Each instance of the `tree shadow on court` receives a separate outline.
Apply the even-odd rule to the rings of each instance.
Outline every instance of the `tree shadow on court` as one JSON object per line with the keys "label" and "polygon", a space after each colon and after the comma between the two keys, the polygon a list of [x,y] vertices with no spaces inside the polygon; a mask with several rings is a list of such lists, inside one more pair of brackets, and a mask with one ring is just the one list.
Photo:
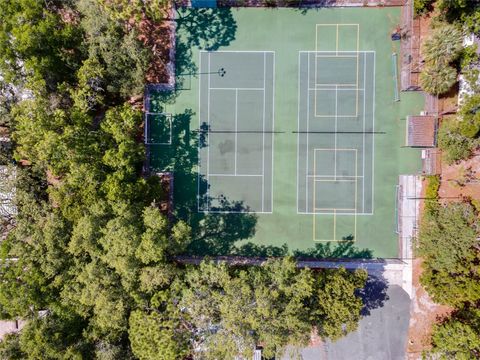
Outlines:
{"label": "tree shadow on court", "polygon": [[384,306],[384,304],[389,298],[387,294],[388,284],[386,280],[381,276],[369,275],[366,282],[365,286],[361,289],[357,290],[356,295],[362,299],[364,305],[361,311],[361,316],[367,316],[371,314],[371,310]]}
{"label": "tree shadow on court", "polygon": [[213,51],[217,50],[223,46],[228,46],[235,38],[237,25],[230,8],[195,8],[179,7],[177,13],[177,33],[180,34],[180,40],[190,47],[194,46],[204,50]]}
{"label": "tree shadow on court", "polygon": [[334,245],[331,243],[318,243],[312,248],[302,250],[294,249],[290,252],[287,244],[283,244],[282,246],[264,245],[260,245],[250,242],[248,242],[237,246],[231,251],[233,251],[232,255],[251,257],[281,257],[291,254],[298,259],[310,259],[314,260],[331,259],[373,259],[373,252],[369,249],[361,249],[355,246],[353,242],[341,242]]}
{"label": "tree shadow on court", "polygon": [[291,2],[291,6],[302,14],[304,15],[308,13],[308,12],[322,10],[320,9],[331,7],[337,4],[339,0],[299,0],[296,4],[296,6],[294,1]]}
{"label": "tree shadow on court", "polygon": [[334,245],[330,242],[322,243],[316,243],[314,247],[306,250],[294,250],[293,253],[295,257],[301,258],[324,259],[336,259],[340,258],[349,259],[369,259],[373,258],[373,252],[369,249],[361,249],[355,246],[353,242],[346,241],[344,242],[339,242]]}
{"label": "tree shadow on court", "polygon": [[206,213],[198,211],[199,201],[212,201],[206,197],[206,190],[199,194],[199,189],[208,189],[207,179],[197,174],[198,159],[199,132],[190,130],[191,121],[194,114],[193,110],[187,109],[183,113],[173,114],[172,129],[172,140],[171,145],[149,145],[150,161],[152,172],[159,172],[172,171],[174,175],[173,199],[174,217],[185,221],[192,227],[192,239],[186,253],[202,256],[207,255],[213,256],[220,255],[227,255],[232,253],[236,242],[250,238],[254,236],[257,222],[257,215],[245,212],[249,210],[242,202],[224,198],[220,204],[223,211],[233,211],[237,213]]}

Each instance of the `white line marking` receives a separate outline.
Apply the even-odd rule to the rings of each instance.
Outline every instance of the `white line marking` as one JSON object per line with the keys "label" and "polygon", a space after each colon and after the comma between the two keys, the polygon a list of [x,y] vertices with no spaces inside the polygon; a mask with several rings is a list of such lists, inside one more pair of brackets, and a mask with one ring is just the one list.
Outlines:
{"label": "white line marking", "polygon": [[[373,50],[360,50],[356,51],[338,51],[339,54],[346,54],[367,53],[375,53],[375,51]],[[335,51],[315,51],[301,50],[300,53],[316,53],[318,54],[329,53],[333,54],[337,52]],[[339,57],[343,57],[346,55],[342,55]],[[316,55],[319,56],[323,56],[321,55]],[[336,57],[338,56],[333,56]]]}
{"label": "white line marking", "polygon": [[238,147],[238,90],[236,90],[235,93],[235,144],[234,163],[234,173],[236,176],[237,172],[237,167]]}
{"label": "white line marking", "polygon": [[263,91],[266,89],[262,88],[254,88],[238,87],[240,88],[232,87],[212,87],[214,88],[210,88],[210,90],[218,90],[233,91],[237,90],[246,91]]}
{"label": "white line marking", "polygon": [[[306,175],[310,178],[333,178],[328,180],[329,181],[334,181],[334,176],[332,175]],[[356,175],[358,176],[350,175],[346,175],[338,176],[337,174],[337,180],[340,180],[344,178],[347,179],[359,178],[363,178],[363,176]]]}
{"label": "white line marking", "polygon": [[[211,65],[211,59],[210,52],[208,52],[208,87],[207,108],[207,129],[209,129],[210,125],[210,89],[211,77],[210,73]],[[210,194],[209,185],[208,187],[209,182],[209,178],[210,158],[210,144],[208,140],[207,147],[207,170],[206,174],[207,182],[206,192],[207,200],[207,211],[209,210],[210,206],[210,202],[209,200]]]}
{"label": "white line marking", "polygon": [[324,88],[308,88],[309,91],[333,91],[337,86],[338,91],[365,91],[365,89],[357,88],[342,88],[342,85],[340,84],[333,84],[328,87],[325,85],[320,85],[326,87]]}
{"label": "white line marking", "polygon": [[[338,120],[338,116],[337,118],[338,112],[338,90],[337,92],[338,87],[336,87],[335,90],[335,113],[334,132],[335,132],[334,137],[334,177],[336,180],[337,166],[337,140]],[[338,33],[338,25],[337,27],[337,35]]]}
{"label": "white line marking", "polygon": [[[362,148],[363,152],[362,157],[363,167],[362,174],[365,174],[365,147],[366,145],[365,132],[366,118],[365,120],[366,115],[365,106],[365,99],[366,97],[364,92],[363,97],[363,144]],[[362,183],[362,211],[365,211],[365,178],[363,178]],[[365,53],[363,57],[364,65],[364,69],[363,82],[365,88],[366,78],[366,56]]]}
{"label": "white line marking", "polygon": [[[197,181],[197,212],[200,212],[200,196],[201,198],[200,189],[201,167],[200,148],[201,144],[199,139],[198,144],[197,153],[198,158]],[[202,118],[201,109],[201,105],[202,99],[201,95],[202,83],[202,77],[203,79],[201,63],[202,53],[199,53],[199,68],[200,72],[199,79],[199,96],[198,94],[199,101],[198,110],[199,108],[198,114],[199,112],[198,121],[198,127],[200,131],[201,129],[201,116]],[[200,134],[199,137],[200,139]]]}
{"label": "white line marking", "polygon": [[271,135],[271,177],[271,212],[273,212],[273,196],[274,182],[273,184],[274,178],[274,141],[275,119],[275,85],[276,71],[275,52],[272,52],[273,56],[272,73],[272,99],[271,130],[272,130]]}
{"label": "white line marking", "polygon": [[200,52],[210,53],[214,52],[212,53],[274,53],[274,51],[270,51],[250,50],[216,50],[214,51],[200,50]]}
{"label": "white line marking", "polygon": [[[263,91],[263,103],[262,126],[262,175],[263,173],[262,180],[262,211],[264,211],[264,201],[265,179],[265,126],[265,122],[266,100],[266,91]],[[263,61],[263,87],[265,90],[266,86],[266,55],[264,52]]]}
{"label": "white line marking", "polygon": [[258,174],[224,174],[216,173],[212,174],[213,173],[209,174],[209,177],[246,177],[261,177],[264,175]]}
{"label": "white line marking", "polygon": [[[309,170],[309,136],[308,132],[310,131],[309,126],[309,118],[310,94],[308,94],[307,99],[307,120],[306,129],[307,133],[305,134],[306,136],[306,174],[308,175],[310,171]],[[306,188],[306,196],[305,198],[306,210],[308,210],[309,188],[308,176],[305,176]],[[308,84],[310,81],[310,56],[308,56],[307,67],[307,78]]]}
{"label": "white line marking", "polygon": [[372,205],[372,214],[374,211],[374,178],[375,178],[374,174],[374,169],[375,159],[374,155],[375,143],[375,136],[374,132],[375,128],[375,108],[376,104],[375,99],[376,85],[376,54],[377,53],[373,52],[373,64],[374,62],[373,69],[373,107],[372,116],[373,120],[372,129],[373,134],[372,139],[372,201],[371,199]]}
{"label": "white line marking", "polygon": [[[298,81],[297,79],[298,87],[298,95],[297,102],[298,106],[297,113],[297,165],[297,214],[299,211],[300,201],[299,194],[300,190],[299,188],[300,166],[300,130],[301,132],[300,125],[300,109],[301,105],[300,98],[300,88],[301,84],[300,80],[301,74],[301,55],[299,51],[298,58]],[[308,177],[308,173],[307,171],[307,175]],[[309,96],[309,94],[306,95]]]}

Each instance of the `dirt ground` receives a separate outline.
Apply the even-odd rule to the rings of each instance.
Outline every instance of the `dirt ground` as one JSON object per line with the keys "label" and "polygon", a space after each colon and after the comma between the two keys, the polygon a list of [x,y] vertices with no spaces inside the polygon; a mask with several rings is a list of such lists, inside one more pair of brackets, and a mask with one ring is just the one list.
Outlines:
{"label": "dirt ground", "polygon": [[441,185],[440,184],[439,194],[440,198],[447,200],[459,200],[463,198],[468,198],[480,200],[480,150],[476,150],[471,158],[456,164],[450,165],[442,164]]}
{"label": "dirt ground", "polygon": [[[422,359],[422,352],[429,349],[430,345],[430,338],[432,330],[432,326],[448,316],[453,310],[449,307],[437,304],[432,300],[424,288],[420,285],[420,278],[423,270],[421,257],[413,260],[412,269],[412,284],[414,291],[410,311],[410,318],[408,338],[407,349],[407,360],[413,360]],[[422,186],[421,198],[425,197],[426,181],[424,180]],[[420,206],[420,213],[423,214],[424,204],[422,200]]]}
{"label": "dirt ground", "polygon": [[414,296],[412,300],[411,311],[407,349],[407,360],[413,360],[422,359],[422,352],[429,349],[430,345],[430,338],[432,330],[432,326],[450,315],[452,308],[437,304],[433,301],[425,290],[420,284],[420,278],[422,271],[422,259],[418,258],[413,261],[413,278]]}

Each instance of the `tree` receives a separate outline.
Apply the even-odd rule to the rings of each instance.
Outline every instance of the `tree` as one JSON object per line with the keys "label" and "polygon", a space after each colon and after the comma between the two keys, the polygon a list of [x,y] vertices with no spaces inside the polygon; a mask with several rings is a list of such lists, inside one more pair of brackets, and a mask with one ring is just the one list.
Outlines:
{"label": "tree", "polygon": [[420,84],[425,91],[434,95],[440,95],[446,93],[453,86],[456,81],[457,76],[457,72],[455,68],[451,66],[459,57],[463,48],[463,34],[457,27],[449,24],[442,24],[438,28],[434,29],[431,36],[425,41],[422,48],[425,61],[425,65],[421,72],[419,80]]}
{"label": "tree", "polygon": [[281,356],[288,347],[298,348],[307,345],[314,325],[320,328],[322,336],[336,338],[356,328],[363,302],[356,296],[355,290],[365,285],[366,273],[349,274],[345,270],[321,272],[317,274],[307,269],[299,270],[291,257],[268,261],[260,267],[240,268],[229,268],[225,263],[217,265],[210,262],[203,262],[197,269],[193,269],[186,274],[186,285],[180,307],[185,308],[188,315],[186,320],[190,325],[191,335],[196,341],[194,348],[203,350],[199,357],[231,359],[239,356],[250,357],[256,345],[262,344],[265,357]]}
{"label": "tree", "polygon": [[442,152],[444,160],[448,163],[451,164],[457,161],[469,158],[476,145],[476,141],[463,135],[460,126],[461,125],[459,119],[450,119],[442,122],[439,129],[438,136],[438,145]]}
{"label": "tree", "polygon": [[[152,55],[151,51],[145,48],[138,39],[138,34],[135,28],[127,27],[122,19],[123,15],[118,18],[110,16],[112,9],[107,10],[106,6],[101,4],[105,1],[95,0],[77,0],[76,5],[82,17],[81,26],[86,35],[86,43],[91,61],[100,63],[103,67],[105,90],[107,99],[117,104],[120,99],[140,95],[143,91],[145,74]],[[109,2],[109,7],[113,4]]]}
{"label": "tree", "polygon": [[425,61],[430,64],[435,63],[446,65],[451,63],[459,58],[463,49],[463,35],[457,26],[446,24],[441,24],[439,27],[434,29],[428,39],[423,43],[423,47],[422,49]]}
{"label": "tree", "polygon": [[421,279],[422,283],[436,301],[454,306],[459,306],[470,303],[474,304],[480,300],[480,282],[478,261],[480,257],[480,253],[476,247],[477,243],[477,216],[472,206],[466,203],[454,203],[444,206],[440,206],[435,213],[423,217],[419,237],[419,255],[423,256],[425,271]]}
{"label": "tree", "polygon": [[46,2],[37,0],[0,1],[0,12],[2,20],[2,26],[0,30],[0,67],[4,80],[8,83],[25,84],[29,74],[38,79],[43,79],[44,83],[50,91],[55,90],[56,86],[64,81],[73,82],[75,72],[84,56],[81,45],[82,31],[72,23],[64,23],[56,10],[57,2]]}
{"label": "tree", "polygon": [[358,289],[363,287],[367,279],[367,273],[364,271],[358,271],[351,273],[342,268],[337,270],[329,270],[323,271],[317,279],[312,307],[312,317],[313,323],[317,325],[318,332],[322,336],[335,340],[357,329],[358,323],[360,319],[360,313],[363,306],[363,302],[355,293]]}
{"label": "tree", "polygon": [[146,313],[137,309],[131,313],[129,321],[129,338],[133,352],[138,359],[143,360],[166,360],[183,359],[189,352],[188,339],[185,332],[176,324],[175,320],[169,318],[165,314],[161,314],[155,311],[150,313]]}
{"label": "tree", "polygon": [[434,63],[427,63],[422,70],[419,77],[419,81],[422,88],[427,92],[434,95],[440,95],[448,92],[455,83],[457,79],[457,73],[456,69],[448,65],[441,63],[436,62]]}
{"label": "tree", "polygon": [[431,350],[432,358],[465,360],[479,358],[480,356],[480,333],[479,329],[474,327],[467,323],[462,322],[457,319],[450,319],[439,325],[434,326],[432,340],[433,349]]}

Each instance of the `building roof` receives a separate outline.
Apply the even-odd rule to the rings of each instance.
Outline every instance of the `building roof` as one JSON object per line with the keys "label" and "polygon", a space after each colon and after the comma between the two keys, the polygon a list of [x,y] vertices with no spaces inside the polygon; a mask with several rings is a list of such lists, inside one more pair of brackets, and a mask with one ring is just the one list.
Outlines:
{"label": "building roof", "polygon": [[436,116],[426,115],[421,115],[417,116],[407,116],[407,134],[406,145],[412,147],[435,147],[436,143],[437,121]]}

